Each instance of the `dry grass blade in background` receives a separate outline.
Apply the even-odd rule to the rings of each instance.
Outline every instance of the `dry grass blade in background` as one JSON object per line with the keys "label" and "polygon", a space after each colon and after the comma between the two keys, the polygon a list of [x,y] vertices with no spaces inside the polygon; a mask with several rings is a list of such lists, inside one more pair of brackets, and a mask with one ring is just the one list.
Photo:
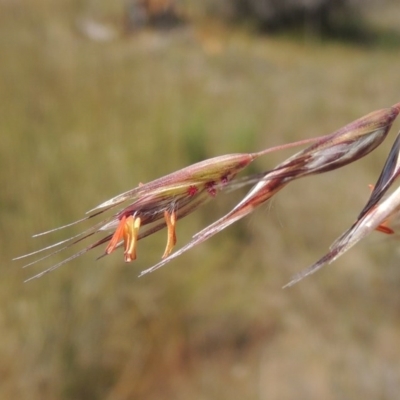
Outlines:
{"label": "dry grass blade in background", "polygon": [[308,268],[295,275],[292,279],[285,287],[291,286],[298,282],[307,276],[314,273],[325,265],[334,261],[370,233],[375,230],[390,234],[394,232],[391,227],[400,210],[400,187],[380,203],[379,202],[400,173],[400,133],[399,133],[390,152],[381,174],[367,203],[353,225],[333,243],[328,253],[315,263]]}
{"label": "dry grass blade in background", "polygon": [[[219,190],[223,190],[239,172],[257,158],[273,151],[306,144],[319,139],[313,138],[280,146],[273,147],[256,153],[233,154],[216,157],[195,164],[145,184],[141,184],[137,187],[113,198],[101,204],[88,212],[89,215],[77,221],[34,236],[45,235],[93,218],[117,206],[129,201],[130,203],[113,215],[99,222],[90,228],[74,236],[31,253],[16,258],[16,260],[35,255],[48,250],[58,248],[44,256],[24,266],[26,267],[35,264],[72,246],[97,233],[108,231],[115,231],[110,233],[71,256],[36,275],[31,279],[39,277],[82,255],[88,251],[105,243],[109,242],[102,257],[109,254],[119,247],[124,247],[124,257],[126,262],[133,261],[136,257],[137,241],[154,233],[167,226],[167,244],[162,258],[168,257],[176,243],[175,227],[176,221],[191,213],[208,200],[214,198]],[[149,224],[146,230],[140,229]]]}
{"label": "dry grass blade in background", "polygon": [[154,271],[193,247],[203,242],[209,238],[250,213],[257,207],[264,203],[291,181],[300,177],[329,171],[339,168],[355,161],[371,152],[384,140],[393,122],[400,110],[400,103],[389,108],[375,111],[356,120],[335,132],[321,138],[314,144],[291,157],[272,170],[257,177],[259,181],[250,191],[240,203],[227,214],[195,235],[191,241],[181,249],[167,257],[152,267],[142,272],[140,276]]}

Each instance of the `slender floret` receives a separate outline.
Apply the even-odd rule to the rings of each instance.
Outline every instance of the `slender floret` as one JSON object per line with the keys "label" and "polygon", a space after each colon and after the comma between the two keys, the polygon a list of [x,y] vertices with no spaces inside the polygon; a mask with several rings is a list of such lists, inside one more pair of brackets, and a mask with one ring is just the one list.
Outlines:
{"label": "slender floret", "polygon": [[353,225],[333,243],[328,253],[315,263],[306,269],[295,275],[292,279],[285,287],[291,286],[308,276],[314,273],[325,265],[333,262],[362,239],[375,230],[386,233],[393,233],[391,226],[391,221],[400,213],[400,187],[386,198],[379,202],[400,173],[400,131],[397,137],[387,159],[380,176],[369,199]]}
{"label": "slender floret", "polygon": [[19,259],[34,255],[55,248],[52,252],[26,265],[32,265],[64,250],[98,233],[113,231],[80,251],[31,278],[36,278],[55,269],[90,250],[108,242],[102,257],[108,255],[118,248],[123,246],[125,262],[130,262],[136,259],[137,247],[137,242],[141,239],[152,234],[165,227],[167,228],[167,243],[162,258],[167,258],[172,251],[177,241],[175,229],[177,221],[194,211],[205,202],[215,197],[218,192],[225,189],[235,176],[255,159],[270,152],[301,145],[318,140],[318,138],[312,138],[289,144],[270,148],[256,153],[231,154],[217,157],[200,162],[145,184],[141,184],[137,187],[127,192],[117,196],[101,204],[88,212],[87,216],[73,223],[36,235],[39,236],[53,232],[93,218],[118,206],[128,203],[117,212],[77,235],[34,252],[15,259]]}
{"label": "slender floret", "polygon": [[329,171],[342,167],[363,157],[380,145],[387,135],[393,122],[400,110],[400,102],[390,108],[379,110],[362,117],[331,134],[321,138],[314,144],[291,157],[272,170],[257,177],[259,181],[250,191],[241,202],[237,205],[227,214],[195,235],[187,245],[164,259],[154,266],[144,271],[141,275],[154,271],[193,247],[201,243],[250,213],[257,207],[267,201],[291,181],[298,178]]}

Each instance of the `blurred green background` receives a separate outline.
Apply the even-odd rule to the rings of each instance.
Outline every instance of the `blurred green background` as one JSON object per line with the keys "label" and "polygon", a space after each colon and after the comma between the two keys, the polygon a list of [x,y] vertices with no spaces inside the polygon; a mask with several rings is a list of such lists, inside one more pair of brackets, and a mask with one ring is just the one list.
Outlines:
{"label": "blurred green background", "polygon": [[[38,280],[24,285],[23,281],[49,264],[24,269],[10,259],[79,232],[78,225],[53,236],[31,239],[32,234],[79,219],[85,211],[114,195],[205,158],[236,152],[250,152],[294,140],[326,134],[371,111],[400,102],[400,9],[395,1],[383,1],[362,10],[367,40],[344,35],[341,40],[301,28],[270,34],[248,21],[223,20],[190,0],[178,4],[182,25],[168,29],[126,29],[126,3],[101,1],[4,0],[0,2],[0,235],[0,398],[5,399],[300,399],[395,399],[400,392],[400,274],[397,241],[374,233],[334,264],[289,290],[280,289],[291,276],[323,255],[331,242],[351,224],[369,195],[368,185],[376,180],[400,124],[397,120],[386,142],[370,156],[344,169],[292,183],[261,209],[150,276],[138,279],[138,273],[158,260],[165,246],[165,231],[139,243],[137,262],[125,265],[120,251],[97,262],[95,251]],[[224,194],[178,224],[178,246],[188,242],[191,235],[228,211],[244,192]],[[248,172],[266,170],[294,151],[274,154],[259,160]]]}

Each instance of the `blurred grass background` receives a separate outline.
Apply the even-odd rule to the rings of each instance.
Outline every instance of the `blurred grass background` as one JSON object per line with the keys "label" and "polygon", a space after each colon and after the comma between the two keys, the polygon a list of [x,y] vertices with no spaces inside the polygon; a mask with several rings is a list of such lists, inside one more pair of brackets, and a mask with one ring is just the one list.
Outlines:
{"label": "blurred grass background", "polygon": [[[79,226],[52,237],[32,239],[30,235],[74,220],[105,199],[204,158],[235,152],[249,152],[290,141],[329,133],[360,116],[399,101],[399,8],[395,1],[384,1],[364,11],[365,21],[377,32],[374,43],[332,40],[305,33],[266,35],[247,27],[222,24],[208,14],[200,14],[196,2],[184,1],[184,12],[193,19],[177,29],[122,33],[123,3],[102,1],[7,0],[0,2],[0,91],[1,95],[0,198],[0,398],[37,399],[360,399],[394,399],[400,391],[400,308],[397,242],[374,233],[333,265],[289,290],[280,289],[292,275],[324,254],[331,242],[351,224],[369,195],[368,185],[376,180],[400,124],[397,120],[386,142],[370,156],[342,170],[292,183],[263,208],[154,274],[137,280],[138,273],[158,260],[165,245],[165,231],[140,242],[138,261],[125,266],[119,253],[95,262],[95,252],[76,260],[44,278],[23,285],[23,281],[41,268],[22,269],[12,258],[78,232]],[[216,200],[178,224],[178,245],[187,242],[192,234],[228,211],[242,193],[219,196]],[[78,21],[91,17],[115,29],[113,40],[97,42],[83,35]],[[261,159],[250,171],[269,169],[292,153],[282,152]]]}

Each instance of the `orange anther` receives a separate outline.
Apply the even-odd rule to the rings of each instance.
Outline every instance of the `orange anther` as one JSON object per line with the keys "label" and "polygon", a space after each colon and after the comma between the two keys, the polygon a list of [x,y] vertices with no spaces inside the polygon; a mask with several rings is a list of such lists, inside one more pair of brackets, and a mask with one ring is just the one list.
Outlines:
{"label": "orange anther", "polygon": [[126,221],[123,234],[124,240],[124,248],[125,262],[130,262],[136,259],[136,252],[137,240],[140,227],[141,223],[141,218],[137,217],[129,216]]}
{"label": "orange anther", "polygon": [[114,251],[116,247],[122,238],[123,238],[125,225],[126,221],[126,216],[123,216],[120,221],[108,245],[105,250],[105,254],[109,254]]}
{"label": "orange anther", "polygon": [[376,228],[376,231],[378,231],[382,233],[389,234],[394,234],[394,230],[390,228],[384,223],[380,225]]}
{"label": "orange anther", "polygon": [[164,212],[164,217],[166,222],[167,228],[167,244],[163,255],[162,258],[166,258],[172,251],[177,241],[176,236],[175,226],[176,224],[176,214],[174,210],[170,213],[167,211]]}

